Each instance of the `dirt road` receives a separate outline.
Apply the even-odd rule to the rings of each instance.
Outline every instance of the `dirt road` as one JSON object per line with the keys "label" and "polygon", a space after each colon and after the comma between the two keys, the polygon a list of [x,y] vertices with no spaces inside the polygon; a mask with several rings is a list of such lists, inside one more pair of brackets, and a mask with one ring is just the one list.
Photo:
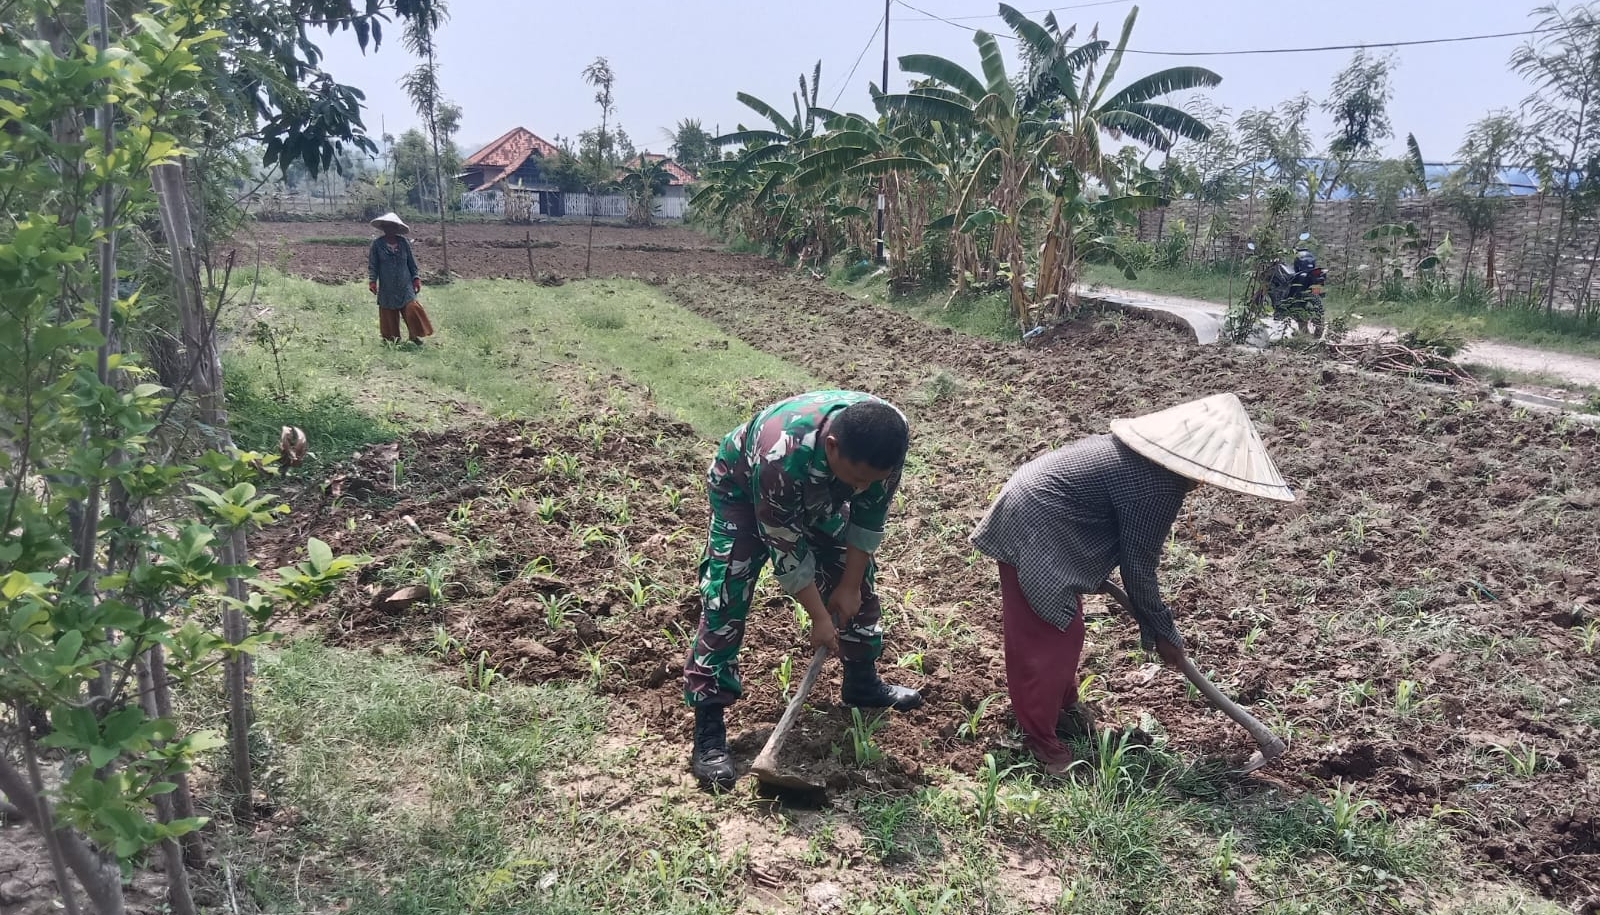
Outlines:
{"label": "dirt road", "polygon": [[[1600,359],[1572,355],[1533,348],[1487,341],[1474,341],[1459,353],[1456,360],[1462,364],[1515,373],[1547,376],[1573,386],[1600,388]],[[1093,293],[1116,296],[1156,308],[1190,321],[1202,335],[1207,321],[1215,321],[1218,329],[1227,309],[1226,305],[1204,300],[1108,287],[1095,287]],[[1359,338],[1376,338],[1397,333],[1394,328],[1366,323],[1352,332]]]}

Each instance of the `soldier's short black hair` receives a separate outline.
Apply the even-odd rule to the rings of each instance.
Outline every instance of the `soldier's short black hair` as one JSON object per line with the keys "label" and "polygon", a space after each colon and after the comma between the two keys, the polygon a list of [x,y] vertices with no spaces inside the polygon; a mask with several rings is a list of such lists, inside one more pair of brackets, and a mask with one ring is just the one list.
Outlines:
{"label": "soldier's short black hair", "polygon": [[909,446],[909,430],[905,418],[898,409],[882,401],[870,400],[849,405],[834,416],[828,425],[828,433],[834,437],[841,455],[852,462],[864,463],[879,471],[895,470],[903,465]]}

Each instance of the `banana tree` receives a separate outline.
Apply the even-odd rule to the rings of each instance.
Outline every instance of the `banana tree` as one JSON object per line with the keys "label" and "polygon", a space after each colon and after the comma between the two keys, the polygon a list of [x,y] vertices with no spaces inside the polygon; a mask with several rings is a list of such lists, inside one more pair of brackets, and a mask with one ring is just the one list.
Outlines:
{"label": "banana tree", "polygon": [[950,223],[963,235],[984,229],[992,233],[991,256],[1009,265],[1009,297],[1013,315],[1021,325],[1027,322],[1031,305],[1025,280],[1025,260],[1020,225],[1022,210],[1061,126],[1041,117],[1028,107],[1029,101],[1011,82],[996,38],[981,29],[973,37],[981,57],[982,77],[945,58],[921,53],[900,57],[901,69],[926,78],[907,93],[881,96],[884,108],[915,120],[952,126],[970,136],[982,136],[983,151],[962,179]]}
{"label": "banana tree", "polygon": [[1024,94],[1028,104],[1062,125],[1055,133],[1057,159],[1070,164],[1083,176],[1095,178],[1112,188],[1121,170],[1116,162],[1103,151],[1100,140],[1102,132],[1116,140],[1129,139],[1166,153],[1178,138],[1201,141],[1210,136],[1210,128],[1192,114],[1157,100],[1173,93],[1217,86],[1222,77],[1202,67],[1172,67],[1140,78],[1113,92],[1111,88],[1119,72],[1139,11],[1136,5],[1127,15],[1115,47],[1097,37],[1073,47],[1074,28],[1061,29],[1051,13],[1039,24],[1005,3],[998,10],[1013,31],[1029,67]]}
{"label": "banana tree", "polygon": [[646,227],[654,224],[654,200],[671,186],[672,176],[665,166],[664,160],[649,161],[642,154],[631,166],[624,169],[617,183],[628,203],[627,224]]}
{"label": "banana tree", "polygon": [[1091,257],[1109,261],[1121,269],[1128,279],[1137,278],[1133,268],[1122,256],[1108,227],[1134,220],[1139,211],[1156,205],[1160,199],[1154,195],[1099,194],[1070,166],[1054,174],[1048,183],[1048,201],[1041,197],[1036,203],[1050,207],[1045,236],[1039,250],[1036,290],[1040,319],[1062,318],[1072,305],[1072,291],[1079,277],[1081,264]]}

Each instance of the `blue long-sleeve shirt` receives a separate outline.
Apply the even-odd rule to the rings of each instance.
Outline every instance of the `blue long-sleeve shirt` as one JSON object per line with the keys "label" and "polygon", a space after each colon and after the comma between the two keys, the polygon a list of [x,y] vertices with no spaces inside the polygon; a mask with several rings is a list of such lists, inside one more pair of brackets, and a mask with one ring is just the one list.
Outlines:
{"label": "blue long-sleeve shirt", "polygon": [[408,240],[402,236],[397,236],[398,246],[392,250],[382,236],[374,240],[369,250],[368,267],[369,283],[377,282],[379,307],[394,310],[402,310],[414,297],[414,283],[420,274]]}

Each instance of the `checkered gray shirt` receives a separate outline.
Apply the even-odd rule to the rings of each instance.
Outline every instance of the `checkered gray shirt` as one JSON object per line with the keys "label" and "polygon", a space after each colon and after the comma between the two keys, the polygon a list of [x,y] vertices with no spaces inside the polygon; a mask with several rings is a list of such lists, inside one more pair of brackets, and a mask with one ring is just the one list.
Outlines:
{"label": "checkered gray shirt", "polygon": [[1157,639],[1183,645],[1168,607],[1162,602],[1156,575],[1161,553],[1185,497],[1195,483],[1146,459],[1110,435],[1096,435],[1043,455],[1017,469],[970,538],[979,552],[1017,568],[1019,582],[1032,608],[1040,617],[1063,631],[1080,611],[1079,595],[1096,592],[1114,567],[1119,567],[1146,650],[1152,649]]}

